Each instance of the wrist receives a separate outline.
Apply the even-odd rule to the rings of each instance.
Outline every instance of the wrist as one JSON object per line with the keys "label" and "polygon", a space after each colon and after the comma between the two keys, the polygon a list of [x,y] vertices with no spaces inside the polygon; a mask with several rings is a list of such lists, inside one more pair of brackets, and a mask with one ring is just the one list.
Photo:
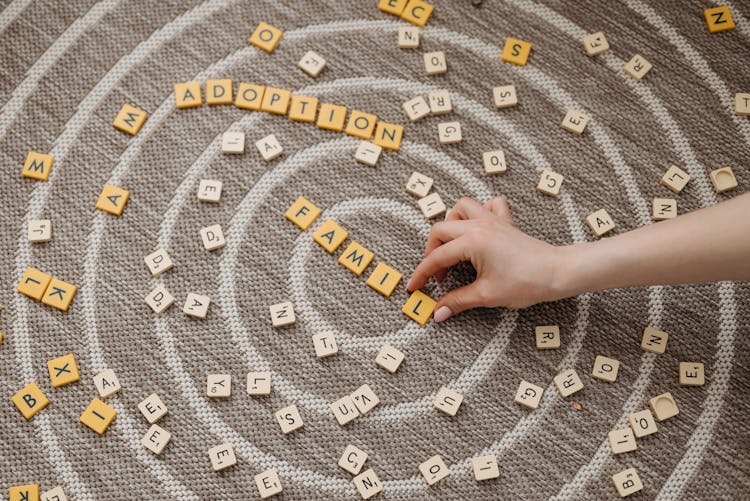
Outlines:
{"label": "wrist", "polygon": [[595,243],[585,243],[562,246],[556,248],[558,256],[556,268],[553,273],[551,286],[557,299],[566,298],[597,290],[592,271],[595,259],[593,253]]}

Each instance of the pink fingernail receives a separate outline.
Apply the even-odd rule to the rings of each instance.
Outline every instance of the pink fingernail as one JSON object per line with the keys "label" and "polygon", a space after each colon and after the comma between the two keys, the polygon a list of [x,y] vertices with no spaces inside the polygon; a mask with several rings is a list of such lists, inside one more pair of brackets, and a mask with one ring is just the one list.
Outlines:
{"label": "pink fingernail", "polygon": [[444,321],[451,317],[452,313],[450,309],[446,306],[442,306],[436,310],[433,317],[435,322],[439,323]]}

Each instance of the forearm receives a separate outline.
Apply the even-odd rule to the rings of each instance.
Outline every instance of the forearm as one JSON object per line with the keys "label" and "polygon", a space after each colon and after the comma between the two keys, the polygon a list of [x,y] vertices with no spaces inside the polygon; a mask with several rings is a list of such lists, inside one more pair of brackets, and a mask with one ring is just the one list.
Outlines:
{"label": "forearm", "polygon": [[623,234],[593,242],[561,248],[562,262],[558,282],[561,298],[592,291],[623,287],[714,282],[725,280],[750,280],[750,192],[734,199],[669,220],[649,225]]}

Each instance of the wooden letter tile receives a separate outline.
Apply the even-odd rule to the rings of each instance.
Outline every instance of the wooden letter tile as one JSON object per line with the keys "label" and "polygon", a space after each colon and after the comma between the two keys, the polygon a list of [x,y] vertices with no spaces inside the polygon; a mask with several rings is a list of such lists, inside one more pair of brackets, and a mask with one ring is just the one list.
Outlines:
{"label": "wooden letter tile", "polygon": [[439,455],[435,455],[419,465],[419,469],[429,486],[432,485],[441,480],[449,475],[449,471],[447,466]]}
{"label": "wooden letter tile", "polygon": [[227,374],[207,374],[207,396],[214,398],[226,398],[231,396],[231,375]]}
{"label": "wooden letter tile", "polygon": [[269,87],[266,87],[264,91],[260,109],[265,112],[281,115],[285,115],[288,110],[291,97],[291,92],[287,90]]}
{"label": "wooden letter tile", "polygon": [[106,398],[120,391],[121,387],[120,383],[113,369],[108,369],[94,376],[94,384],[101,398]]}
{"label": "wooden letter tile", "polygon": [[588,116],[573,109],[567,111],[562,123],[562,128],[576,135],[581,135],[583,132],[589,120]]}
{"label": "wooden letter tile", "polygon": [[676,193],[680,193],[691,177],[684,171],[676,166],[669,166],[669,168],[661,179],[660,183]]}
{"label": "wooden letter tile", "polygon": [[374,270],[368,279],[366,284],[378,292],[386,297],[390,297],[391,295],[402,278],[402,274],[389,266],[381,262],[377,264]]}
{"label": "wooden letter tile", "polygon": [[502,61],[514,64],[520,66],[525,66],[531,51],[532,45],[527,42],[510,37],[507,37],[502,53],[501,58]]}
{"label": "wooden letter tile", "polygon": [[54,161],[54,158],[50,155],[31,151],[27,155],[22,171],[22,176],[36,180],[47,181],[51,172]]}
{"label": "wooden letter tile", "polygon": [[420,40],[419,35],[419,29],[415,27],[400,27],[398,34],[398,46],[403,49],[414,49],[419,47]]}
{"label": "wooden letter tile", "polygon": [[447,72],[447,65],[444,52],[440,51],[425,53],[424,56],[425,71],[429,75],[443,74]]}
{"label": "wooden letter tile", "polygon": [[455,416],[459,409],[463,400],[463,395],[446,387],[441,387],[437,394],[433,404],[435,408],[451,416]]}
{"label": "wooden letter tile", "polygon": [[380,403],[380,399],[374,392],[369,385],[365,384],[355,390],[351,395],[351,397],[358,411],[363,415],[367,414],[376,407]]}
{"label": "wooden letter tile", "polygon": [[285,213],[285,217],[303,230],[307,230],[320,214],[321,210],[305,198],[300,196]]}
{"label": "wooden letter tile", "polygon": [[561,174],[556,173],[552,171],[545,170],[543,171],[539,182],[536,189],[540,192],[553,197],[559,195],[564,178]]}
{"label": "wooden letter tile", "polygon": [[206,85],[206,103],[209,105],[232,104],[233,100],[233,85],[231,79],[219,79],[217,80],[207,80]]}
{"label": "wooden letter tile", "polygon": [[402,104],[403,108],[410,121],[415,122],[429,115],[430,113],[430,108],[423,96],[418,96]]}
{"label": "wooden letter tile", "polygon": [[518,102],[515,86],[513,85],[497,86],[493,88],[493,97],[496,108],[501,109],[516,106]]}
{"label": "wooden letter tile", "polygon": [[433,5],[430,4],[422,0],[409,0],[406,6],[400,16],[402,19],[415,25],[421,27],[425,26],[433,10]]}
{"label": "wooden letter tile", "polygon": [[618,360],[599,355],[596,357],[592,371],[592,377],[603,381],[612,382],[616,381],[617,376],[620,364]]}
{"label": "wooden letter tile", "polygon": [[236,456],[232,445],[228,443],[224,443],[209,449],[208,453],[214,471],[219,471],[237,464]]}
{"label": "wooden letter tile", "polygon": [[583,384],[581,380],[574,369],[570,369],[559,374],[554,378],[554,382],[560,393],[564,398],[583,389]]}
{"label": "wooden letter tile", "polygon": [[462,138],[461,126],[459,122],[447,122],[438,124],[438,139],[441,144],[452,144],[460,142]]}
{"label": "wooden letter tile", "polygon": [[658,221],[675,218],[677,215],[677,202],[675,199],[655,198],[652,205],[652,216],[654,220]]}
{"label": "wooden letter tile", "polygon": [[198,107],[202,106],[202,99],[200,82],[194,81],[194,82],[180,83],[174,84],[174,91],[176,103],[176,107],[179,109]]}
{"label": "wooden letter tile", "polygon": [[29,267],[25,271],[17,287],[17,291],[22,294],[37,300],[41,300],[52,278],[52,277],[34,268]]}
{"label": "wooden letter tile", "polygon": [[265,161],[270,161],[280,156],[283,152],[283,149],[273,133],[256,142],[256,147]]}
{"label": "wooden letter tile", "polygon": [[379,0],[378,5],[378,9],[384,12],[398,16],[403,12],[406,6],[408,0]]}
{"label": "wooden letter tile", "polygon": [[300,413],[296,405],[291,405],[276,412],[275,415],[277,421],[283,433],[286,434],[290,433],[304,426]]}
{"label": "wooden letter tile", "polygon": [[600,237],[612,230],[615,226],[615,224],[608,214],[606,209],[601,209],[587,216],[586,220],[589,226],[596,235],[596,236]]}
{"label": "wooden letter tile", "polygon": [[261,105],[265,91],[265,86],[251,84],[243,82],[240,82],[234,104],[237,108],[256,111],[261,109]]}
{"label": "wooden letter tile", "polygon": [[209,180],[201,179],[199,182],[199,186],[197,196],[200,201],[204,202],[217,203],[220,201],[223,185],[221,181],[217,180]]}
{"label": "wooden letter tile", "polygon": [[[353,478],[353,481],[361,497],[366,500],[382,492],[383,488],[381,483],[374,471],[369,469]],[[381,4],[384,1],[395,1],[393,0],[381,0]]]}
{"label": "wooden letter tile", "polygon": [[169,270],[173,267],[173,263],[167,252],[163,249],[158,249],[144,258],[145,263],[152,275],[153,276],[157,276]]}
{"label": "wooden letter tile", "polygon": [[96,208],[114,215],[119,216],[121,215],[129,198],[130,192],[121,188],[110,185],[105,185],[102,190],[96,204]]}
{"label": "wooden letter tile", "polygon": [[331,404],[331,411],[339,424],[343,426],[356,419],[360,416],[360,413],[355,405],[351,396],[347,395]]}
{"label": "wooden letter tile", "polygon": [[348,237],[348,232],[332,220],[328,218],[313,234],[313,240],[326,250],[330,254],[336,251],[340,246]]}
{"label": "wooden letter tile", "polygon": [[364,271],[370,264],[374,258],[374,254],[369,250],[359,244],[359,243],[352,241],[346,249],[342,253],[338,260],[339,264],[345,267],[358,276],[361,276]]}
{"label": "wooden letter tile", "polygon": [[308,51],[298,63],[298,67],[301,69],[311,77],[317,77],[324,68],[326,64],[326,60],[314,51]]}
{"label": "wooden letter tile", "polygon": [[28,421],[49,404],[49,400],[40,389],[35,382],[31,382],[12,396],[12,402]]}
{"label": "wooden letter tile", "polygon": [[483,162],[485,173],[491,175],[506,172],[507,168],[504,153],[502,150],[494,150],[494,151],[483,152]]}
{"label": "wooden letter tile", "polygon": [[240,154],[244,153],[245,141],[245,134],[242,132],[225,132],[222,136],[222,152],[226,154]]}
{"label": "wooden letter tile", "polygon": [[608,438],[611,450],[613,454],[619,454],[636,450],[637,446],[632,427],[620,429],[609,431]]}
{"label": "wooden letter tile", "polygon": [[657,427],[650,409],[643,409],[645,410],[630,414],[629,418],[628,418],[630,426],[635,434],[636,438],[641,438],[657,432]]}
{"label": "wooden letter tile", "polygon": [[592,57],[602,53],[609,49],[609,44],[603,32],[597,32],[583,37],[582,42],[587,55]]}
{"label": "wooden letter tile", "polygon": [[537,409],[543,395],[544,388],[522,380],[515,395],[515,402],[531,409]]}
{"label": "wooden letter tile", "polygon": [[254,479],[260,495],[261,499],[265,499],[280,493],[282,492],[282,486],[277,469],[269,469],[255,476]]}
{"label": "wooden letter tile", "polygon": [[146,296],[145,301],[150,308],[157,314],[160,314],[172,305],[175,301],[175,299],[164,286],[159,286],[153,290]]}
{"label": "wooden letter tile", "polygon": [[269,395],[271,392],[271,371],[256,371],[247,373],[247,386],[246,390],[249,395]]}
{"label": "wooden letter tile", "polygon": [[742,116],[750,116],[750,93],[736,93],[735,96],[734,105],[734,109],[736,114]]}
{"label": "wooden letter tile", "polygon": [[99,399],[95,397],[80,416],[80,422],[82,423],[100,435],[104,434],[117,415],[117,411]]}
{"label": "wooden letter tile", "polygon": [[500,474],[496,456],[494,455],[489,455],[487,456],[481,456],[472,458],[472,467],[476,481],[482,481],[498,478]]}
{"label": "wooden letter tile", "polygon": [[353,475],[357,475],[361,470],[368,457],[367,453],[352,445],[348,445],[344,451],[338,462],[338,465],[345,470]]}
{"label": "wooden letter tile", "polygon": [[649,406],[655,419],[660,422],[675,416],[679,414],[679,410],[673,397],[668,391],[649,400]]}
{"label": "wooden letter tile", "polygon": [[168,410],[167,407],[156,393],[153,393],[137,405],[139,409],[150,425],[153,424],[159,420],[162,417],[167,414]]}
{"label": "wooden letter tile", "polygon": [[376,126],[375,136],[373,140],[374,144],[390,150],[399,151],[403,135],[403,127],[399,125],[379,121]]}
{"label": "wooden letter tile", "polygon": [[441,115],[449,113],[453,110],[449,92],[446,90],[440,90],[428,94],[428,100],[431,114],[436,115]]}
{"label": "wooden letter tile", "polygon": [[183,312],[188,315],[198,318],[206,318],[210,303],[210,297],[193,293],[188,293],[186,299],[183,309]]}
{"label": "wooden letter tile", "polygon": [[356,150],[354,156],[355,160],[363,164],[373,167],[376,165],[382,151],[382,147],[368,141],[361,141]]}
{"label": "wooden letter tile", "polygon": [[46,362],[52,386],[55,388],[63,386],[72,383],[80,381],[80,376],[74,354],[71,353]]}
{"label": "wooden letter tile", "polygon": [[[40,501],[69,501],[61,485],[54,488],[44,492],[41,495]],[[29,501],[33,500],[33,498],[29,498]]]}
{"label": "wooden letter tile", "polygon": [[130,105],[124,104],[118,113],[113,123],[114,128],[132,135],[136,135],[144,124],[148,116],[146,112]]}
{"label": "wooden letter tile", "polygon": [[735,28],[735,24],[728,6],[719,6],[704,10],[704,16],[710,33],[716,33],[733,29]]}
{"label": "wooden letter tile", "polygon": [[261,22],[249,39],[248,42],[253,45],[269,53],[273,52],[283,36],[283,31],[264,22]]}
{"label": "wooden letter tile", "polygon": [[30,484],[26,485],[9,486],[9,501],[39,501],[40,492],[40,488],[39,484]]}
{"label": "wooden letter tile", "polygon": [[158,456],[164,449],[171,439],[171,433],[157,425],[153,424],[142,438],[141,442],[144,447]]}
{"label": "wooden letter tile", "polygon": [[419,198],[422,198],[428,195],[433,184],[433,179],[418,172],[413,172],[406,184],[406,191],[411,194]]}
{"label": "wooden letter tile", "polygon": [[332,356],[338,353],[338,347],[336,341],[334,331],[324,331],[315,334],[312,336],[314,349],[318,358],[324,358]]}
{"label": "wooden letter tile", "polygon": [[77,287],[76,286],[52,277],[42,299],[42,303],[62,311],[67,311],[77,291]]}
{"label": "wooden letter tile", "polygon": [[309,123],[314,123],[317,115],[318,97],[298,96],[291,96],[291,103],[289,109],[289,118],[294,121]]}
{"label": "wooden letter tile", "polygon": [[559,327],[555,325],[556,326],[538,326],[535,328],[536,344],[536,349],[550,349],[559,348],[561,341]]}
{"label": "wooden letter tile", "polygon": [[652,67],[651,63],[641,56],[636,53],[630,60],[623,68],[625,72],[635,80],[640,81],[648,72]]}
{"label": "wooden letter tile", "polygon": [[340,132],[343,130],[347,112],[347,108],[344,106],[336,105],[329,103],[322,103],[320,109],[316,126],[322,129]]}
{"label": "wooden letter tile", "polygon": [[371,139],[378,118],[374,115],[357,110],[352,110],[350,114],[349,120],[346,128],[345,133],[352,136],[367,140]]}
{"label": "wooden letter tile", "polygon": [[687,386],[701,386],[705,384],[705,375],[704,364],[699,362],[680,362],[679,367],[679,384]]}
{"label": "wooden letter tile", "polygon": [[415,290],[411,295],[402,308],[402,312],[415,321],[423,326],[428,321],[433,312],[435,306],[437,302],[419,290]]}
{"label": "wooden letter tile", "polygon": [[273,327],[281,327],[293,324],[297,321],[294,313],[293,304],[290,302],[282,302],[282,303],[271,305],[269,308]]}
{"label": "wooden letter tile", "polygon": [[725,167],[710,172],[710,179],[717,193],[722,193],[738,186],[738,183],[731,168]]}
{"label": "wooden letter tile", "polygon": [[216,224],[211,226],[205,227],[200,230],[200,234],[203,245],[206,250],[211,251],[222,248],[227,244],[220,225]]}
{"label": "wooden letter tile", "polygon": [[653,327],[646,327],[644,330],[641,345],[643,350],[659,354],[663,354],[665,352],[669,335],[667,333]]}
{"label": "wooden letter tile", "polygon": [[395,373],[399,368],[405,357],[403,353],[389,344],[384,344],[381,348],[375,359],[376,364],[391,373]]}
{"label": "wooden letter tile", "polygon": [[618,492],[621,497],[625,497],[638,491],[642,490],[643,486],[635,468],[630,468],[613,475],[612,479]]}
{"label": "wooden letter tile", "polygon": [[29,242],[38,243],[49,242],[52,238],[52,226],[50,220],[31,220],[28,225],[27,232],[27,237]]}
{"label": "wooden letter tile", "polygon": [[426,219],[432,219],[442,215],[446,212],[446,206],[437,192],[435,192],[418,200],[418,204],[423,214]]}

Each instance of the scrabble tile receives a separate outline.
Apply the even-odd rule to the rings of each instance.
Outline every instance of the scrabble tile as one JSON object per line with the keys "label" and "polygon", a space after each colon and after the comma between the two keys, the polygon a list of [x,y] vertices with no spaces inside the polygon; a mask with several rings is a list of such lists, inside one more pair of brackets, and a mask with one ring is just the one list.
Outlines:
{"label": "scrabble tile", "polygon": [[421,0],[409,0],[406,6],[400,16],[403,20],[420,27],[424,27],[432,13],[434,6]]}
{"label": "scrabble tile", "polygon": [[414,49],[419,47],[420,40],[419,29],[415,27],[400,27],[398,34],[398,46],[403,49]]}
{"label": "scrabble tile", "polygon": [[150,308],[157,314],[160,314],[175,303],[175,299],[164,286],[159,286],[153,290],[145,297],[145,301]]}
{"label": "scrabble tile", "polygon": [[183,307],[183,312],[188,315],[198,318],[206,318],[210,303],[210,297],[193,293],[187,293],[186,301]]}
{"label": "scrabble tile", "polygon": [[674,192],[677,193],[681,192],[691,177],[684,171],[674,165],[669,167],[669,168],[660,180],[661,184],[665,186]]}
{"label": "scrabble tile", "polygon": [[317,77],[324,68],[326,64],[326,60],[320,55],[313,51],[308,51],[298,63],[298,67],[310,76],[313,77]]}
{"label": "scrabble tile", "polygon": [[222,134],[222,152],[226,154],[240,154],[244,153],[245,143],[245,134],[242,132],[226,132]]}
{"label": "scrabble tile", "polygon": [[554,377],[554,382],[560,393],[564,398],[583,389],[583,384],[581,380],[574,369],[570,369],[562,372]]}
{"label": "scrabble tile", "polygon": [[261,111],[282,115],[286,114],[288,110],[291,97],[291,92],[287,90],[270,87],[266,87],[263,96],[261,103]]}
{"label": "scrabble tile", "polygon": [[270,371],[256,371],[247,373],[247,386],[246,390],[249,395],[269,395],[271,392],[271,380],[272,376]]}
{"label": "scrabble tile", "polygon": [[296,405],[291,405],[276,412],[275,415],[277,421],[283,433],[286,434],[290,433],[304,426],[302,418]]}
{"label": "scrabble tile", "polygon": [[726,167],[710,171],[710,178],[716,192],[721,193],[733,189],[739,185],[731,168]]}
{"label": "scrabble tile", "polygon": [[164,449],[171,439],[171,433],[157,425],[153,424],[142,438],[141,442],[144,447],[158,456]]}
{"label": "scrabble tile", "polygon": [[677,202],[675,199],[655,198],[652,205],[652,216],[654,220],[658,221],[675,218],[677,215]]}
{"label": "scrabble tile", "polygon": [[31,220],[28,225],[27,232],[27,237],[29,242],[38,243],[47,242],[51,240],[52,236],[52,226],[50,220]]}
{"label": "scrabble tile", "polygon": [[704,16],[710,33],[715,33],[733,29],[735,28],[735,24],[731,14],[730,8],[727,6],[718,6],[704,10]]}
{"label": "scrabble tile", "polygon": [[52,387],[57,388],[69,384],[80,381],[80,376],[75,357],[73,353],[65,355],[46,362],[51,382]]}
{"label": "scrabble tile", "polygon": [[31,382],[16,393],[12,398],[12,402],[28,421],[49,404],[49,400],[40,389],[35,382]]}
{"label": "scrabble tile", "polygon": [[377,265],[369,277],[366,283],[370,287],[386,297],[390,297],[393,292],[402,278],[402,274],[384,263],[377,263]]}
{"label": "scrabble tile", "polygon": [[261,21],[247,42],[269,53],[272,53],[280,41],[283,35],[283,31],[275,27]]}
{"label": "scrabble tile", "polygon": [[266,88],[265,86],[240,82],[238,88],[234,104],[237,108],[256,111],[261,109],[261,106]]}
{"label": "scrabble tile", "polygon": [[543,395],[544,388],[522,380],[515,395],[515,402],[531,409],[537,409]]}
{"label": "scrabble tile", "polygon": [[642,338],[641,347],[643,350],[659,354],[663,354],[665,352],[669,335],[667,333],[653,327],[648,326],[644,330]]}
{"label": "scrabble tile", "polygon": [[376,406],[380,404],[380,399],[371,388],[368,384],[363,384],[352,393],[351,397],[358,411],[363,415],[365,415],[375,408]]}
{"label": "scrabble tile", "polygon": [[609,49],[609,44],[603,32],[597,32],[583,37],[582,42],[587,55],[592,57],[602,53]]}
{"label": "scrabble tile", "polygon": [[601,209],[587,216],[586,220],[589,226],[596,235],[596,236],[600,237],[610,231],[615,227],[615,223],[612,220],[605,209]]}
{"label": "scrabble tile", "polygon": [[358,162],[372,167],[376,165],[382,152],[382,147],[367,141],[360,141],[360,142],[355,152],[354,157]]}
{"label": "scrabble tile", "polygon": [[274,304],[269,307],[272,324],[273,327],[281,327],[293,324],[297,321],[294,313],[293,304],[290,302],[281,302],[283,303]]}
{"label": "scrabble tile", "polygon": [[504,153],[502,150],[494,150],[494,151],[483,152],[483,162],[485,173],[491,175],[506,172],[507,168]]}
{"label": "scrabble tile", "polygon": [[436,115],[441,115],[449,113],[453,111],[452,104],[449,92],[446,90],[439,90],[428,94],[428,100],[431,114]]}
{"label": "scrabble tile", "polygon": [[145,111],[129,105],[128,104],[124,104],[118,113],[113,123],[114,128],[134,136],[137,134],[147,119],[148,115]]}
{"label": "scrabble tile", "polygon": [[41,495],[40,501],[69,501],[61,485],[54,488],[44,492]]}
{"label": "scrabble tile", "polygon": [[264,160],[270,161],[280,156],[283,152],[283,149],[273,133],[259,140],[255,143],[257,148]]}
{"label": "scrabble tile", "polygon": [[679,414],[679,410],[673,397],[668,391],[649,400],[649,406],[655,419],[660,422],[675,416]]}
{"label": "scrabble tile", "polygon": [[40,501],[40,486],[37,484],[31,484],[27,485],[9,486],[9,501]]}
{"label": "scrabble tile", "polygon": [[628,420],[636,438],[641,438],[652,434],[658,431],[652,414],[649,409],[646,409],[629,415]]}
{"label": "scrabble tile", "polygon": [[562,128],[576,135],[581,135],[583,132],[589,120],[588,116],[575,110],[569,109],[566,114],[561,125]]}
{"label": "scrabble tile", "polygon": [[270,469],[253,476],[260,495],[261,499],[265,499],[280,493],[282,492],[282,486],[277,469]]}
{"label": "scrabble tile", "polygon": [[306,96],[292,96],[289,108],[289,118],[294,121],[309,123],[314,123],[317,115],[318,99],[319,98]]}
{"label": "scrabble tile", "polygon": [[555,325],[556,326],[538,326],[535,328],[536,346],[537,349],[552,349],[559,348],[561,341],[559,327]]}
{"label": "scrabble tile", "polygon": [[501,56],[502,61],[514,64],[520,66],[525,66],[531,51],[532,44],[521,40],[509,37],[506,40]]}
{"label": "scrabble tile", "polygon": [[377,124],[373,142],[377,145],[390,150],[398,151],[403,137],[403,127],[399,125],[379,121]]}
{"label": "scrabble tile", "polygon": [[543,171],[539,182],[537,186],[537,190],[542,193],[553,197],[559,195],[564,178],[561,174],[551,171],[547,170]]}
{"label": "scrabble tile", "polygon": [[419,465],[419,470],[423,476],[428,485],[432,485],[441,480],[449,475],[449,471],[447,466],[439,455],[435,455]]}
{"label": "scrabble tile", "polygon": [[616,381],[620,363],[618,360],[599,355],[598,355],[595,360],[592,371],[592,377],[603,381],[612,382]]}
{"label": "scrabble tile", "polygon": [[219,471],[235,465],[237,462],[236,456],[232,445],[228,443],[223,443],[208,450],[208,454],[214,471]]}
{"label": "scrabble tile", "polygon": [[101,398],[106,398],[120,391],[121,387],[120,383],[113,369],[106,369],[93,377],[94,384]]}
{"label": "scrabble tile", "polygon": [[221,197],[223,184],[220,180],[212,180],[200,179],[197,196],[199,200],[203,202],[218,203]]}
{"label": "scrabble tile", "polygon": [[679,384],[687,386],[701,386],[705,384],[705,373],[704,364],[699,362],[680,362],[679,367]]}
{"label": "scrabble tile", "polygon": [[202,99],[200,82],[194,81],[192,82],[178,83],[174,85],[174,91],[176,103],[176,108],[183,109],[203,106],[202,105]]}
{"label": "scrabble tile", "polygon": [[347,109],[345,106],[336,105],[329,103],[322,103],[321,105],[316,124],[318,128],[340,132],[344,129],[344,125],[346,117]]}
{"label": "scrabble tile", "polygon": [[637,446],[634,434],[632,428],[628,427],[628,428],[613,430],[608,433],[608,438],[611,450],[613,454],[619,454],[636,450]]}
{"label": "scrabble tile", "polygon": [[750,116],[750,93],[736,93],[735,96],[734,105],[734,109],[736,114],[742,116]]}
{"label": "scrabble tile", "polygon": [[474,474],[475,480],[480,481],[488,480],[498,478],[500,474],[496,456],[494,455],[489,455],[485,456],[480,456],[472,458],[472,467]]}
{"label": "scrabble tile", "polygon": [[144,262],[153,276],[157,276],[173,268],[173,263],[167,252],[163,249],[158,249],[145,257]]}
{"label": "scrabble tile", "polygon": [[430,106],[424,98],[423,96],[418,96],[402,104],[403,108],[410,121],[415,122],[429,115],[430,115]]}
{"label": "scrabble tile", "polygon": [[41,300],[43,304],[50,306],[62,311],[68,311],[70,305],[77,291],[77,287],[73,285],[55,278],[52,278]]}
{"label": "scrabble tile", "polygon": [[130,196],[130,192],[121,188],[110,185],[105,185],[102,190],[96,204],[96,208],[114,215],[119,216],[121,215]]}
{"label": "scrabble tile", "polygon": [[340,246],[348,237],[348,232],[332,220],[328,218],[313,234],[313,240],[326,250],[330,254],[336,251]]}
{"label": "scrabble tile", "polygon": [[375,363],[379,366],[391,373],[395,373],[399,368],[405,357],[403,353],[389,344],[384,344],[381,348],[375,359]]}
{"label": "scrabble tile", "polygon": [[214,80],[206,80],[206,104],[211,105],[232,104],[233,100],[233,84],[231,79],[218,79]]}
{"label": "scrabble tile", "polygon": [[117,416],[117,411],[99,399],[95,397],[80,416],[80,422],[102,436]]}
{"label": "scrabble tile", "polygon": [[373,253],[355,241],[352,241],[339,257],[338,262],[340,264],[358,276],[361,276],[364,271],[371,263],[374,257]]}
{"label": "scrabble tile", "polygon": [[227,374],[207,374],[207,396],[213,398],[226,398],[231,396],[231,375]]}
{"label": "scrabble tile", "polygon": [[355,405],[351,396],[348,395],[332,403],[330,409],[339,425],[343,426],[356,419],[360,416],[360,413]]}
{"label": "scrabble tile", "polygon": [[437,302],[419,290],[415,290],[411,295],[402,308],[403,313],[418,323],[424,325],[429,319],[433,312],[435,306]]}
{"label": "scrabble tile", "polygon": [[205,227],[200,230],[200,234],[203,245],[206,250],[211,251],[222,248],[227,244],[220,225],[216,224],[211,226]]}
{"label": "scrabble tile", "polygon": [[[369,469],[364,472],[354,477],[353,482],[362,499],[368,499],[382,492],[383,488],[381,483],[374,471]],[[384,2],[389,0],[380,0]]]}
{"label": "scrabble tile", "polygon": [[446,211],[446,207],[438,193],[435,192],[418,200],[418,204],[423,214],[426,219],[432,219],[444,214]]}
{"label": "scrabble tile", "polygon": [[629,468],[618,473],[612,476],[613,483],[614,483],[619,495],[625,497],[641,490],[643,486],[635,468]]}
{"label": "scrabble tile", "polygon": [[379,10],[393,15],[400,16],[406,6],[408,0],[379,0],[378,5]]}
{"label": "scrabble tile", "polygon": [[22,294],[37,300],[41,300],[52,278],[52,277],[34,268],[29,267],[25,271],[17,287],[17,291]]}
{"label": "scrabble tile", "polygon": [[496,108],[501,109],[516,106],[518,103],[517,93],[514,85],[497,86],[493,88],[493,97]]}
{"label": "scrabble tile", "polygon": [[322,358],[329,357],[338,353],[338,347],[336,341],[334,331],[324,331],[315,334],[312,336],[314,349],[318,358]]}
{"label": "scrabble tile", "polygon": [[425,53],[424,57],[425,72],[429,75],[443,74],[447,72],[447,64],[444,52],[440,51]]}
{"label": "scrabble tile", "polygon": [[459,122],[438,123],[438,139],[441,144],[451,144],[460,142],[462,139],[461,126]]}
{"label": "scrabble tile", "polygon": [[648,72],[652,67],[651,63],[641,56],[636,53],[630,60],[623,68],[625,72],[635,80],[640,81]]}
{"label": "scrabble tile", "polygon": [[433,179],[416,171],[412,173],[406,185],[406,191],[411,194],[419,198],[422,198],[428,195],[433,185]]}
{"label": "scrabble tile", "polygon": [[353,475],[357,475],[361,470],[368,457],[367,453],[363,451],[355,446],[351,444],[347,446],[337,464],[343,469]]}
{"label": "scrabble tile", "polygon": [[285,217],[303,230],[307,230],[320,214],[321,210],[305,198],[300,196],[285,213]]}
{"label": "scrabble tile", "polygon": [[451,416],[455,416],[459,409],[463,400],[463,395],[453,390],[443,386],[439,390],[433,403],[434,407],[444,413]]}
{"label": "scrabble tile", "polygon": [[51,172],[54,161],[54,158],[50,155],[31,151],[27,155],[22,171],[22,176],[28,178],[44,181],[47,181]]}
{"label": "scrabble tile", "polygon": [[153,393],[137,405],[139,409],[150,425],[153,424],[165,415],[166,415],[168,411],[167,407],[156,393]]}
{"label": "scrabble tile", "polygon": [[345,131],[346,134],[363,139],[369,140],[372,136],[377,120],[377,116],[357,110],[352,110]]}

